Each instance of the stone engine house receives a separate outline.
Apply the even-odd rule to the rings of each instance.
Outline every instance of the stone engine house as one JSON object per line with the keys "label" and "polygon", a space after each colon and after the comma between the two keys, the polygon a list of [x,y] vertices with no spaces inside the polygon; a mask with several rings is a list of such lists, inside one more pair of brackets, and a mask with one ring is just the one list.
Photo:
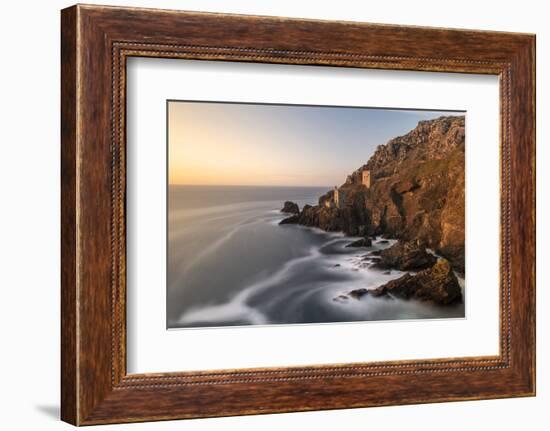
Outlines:
{"label": "stone engine house", "polygon": [[[331,200],[326,200],[324,203],[326,207],[339,208],[343,208],[346,194],[345,189],[334,186]],[[356,173],[353,179],[350,175],[345,184],[353,184],[354,181],[357,185],[358,179],[360,182],[360,184],[364,186],[368,189],[371,187],[371,174],[370,170],[364,169],[358,172],[358,176]]]}
{"label": "stone engine house", "polygon": [[361,180],[362,184],[368,188],[370,188],[371,184],[371,175],[370,170],[362,170],[361,173]]}

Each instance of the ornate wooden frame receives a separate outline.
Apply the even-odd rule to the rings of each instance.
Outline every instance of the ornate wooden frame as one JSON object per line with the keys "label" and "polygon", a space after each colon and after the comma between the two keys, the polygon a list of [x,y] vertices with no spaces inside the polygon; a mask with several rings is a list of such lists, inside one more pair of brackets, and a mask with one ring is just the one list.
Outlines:
{"label": "ornate wooden frame", "polygon": [[[61,43],[62,49],[62,151],[62,342],[61,419],[77,425],[374,406],[535,395],[535,35],[398,26],[110,7],[77,5],[62,11]],[[430,360],[256,369],[128,375],[125,364],[125,95],[126,58],[136,56],[213,60],[492,74],[500,76],[501,136],[501,237],[500,355],[492,357],[467,357]]]}

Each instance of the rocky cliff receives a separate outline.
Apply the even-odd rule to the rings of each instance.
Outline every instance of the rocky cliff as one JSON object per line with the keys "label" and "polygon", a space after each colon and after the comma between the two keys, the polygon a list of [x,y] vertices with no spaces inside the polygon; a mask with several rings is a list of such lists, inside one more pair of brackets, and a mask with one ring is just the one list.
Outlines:
{"label": "rocky cliff", "polygon": [[[290,222],[317,227],[327,231],[342,231],[350,235],[359,236],[381,235],[404,240],[416,240],[448,259],[456,271],[464,274],[465,170],[465,116],[446,116],[431,120],[419,122],[416,128],[403,136],[397,137],[378,147],[367,163],[349,175],[345,183],[339,187],[342,203],[337,207],[329,205],[333,198],[333,190],[319,198],[319,204],[314,206],[306,205]],[[371,179],[370,189],[361,183],[362,170],[369,170]]]}

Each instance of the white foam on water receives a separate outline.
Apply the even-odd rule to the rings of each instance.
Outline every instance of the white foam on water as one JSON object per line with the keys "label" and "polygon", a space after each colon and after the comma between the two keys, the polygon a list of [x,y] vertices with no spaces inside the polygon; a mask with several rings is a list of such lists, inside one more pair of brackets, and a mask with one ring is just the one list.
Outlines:
{"label": "white foam on water", "polygon": [[[347,278],[345,282],[340,281],[325,283],[297,294],[293,301],[295,303],[306,302],[307,298],[321,291],[324,304],[337,307],[346,306],[345,312],[356,318],[365,315],[365,310],[368,306],[367,302],[354,300],[345,305],[334,301],[335,296],[347,293],[351,290],[365,286],[373,288],[402,275],[401,271],[392,271],[390,275],[384,274],[379,270],[372,270],[368,268],[357,268],[362,256],[372,250],[389,247],[395,240],[382,244],[377,247],[361,248],[354,252],[344,247],[357,238],[347,237],[341,232],[326,232],[319,229],[313,229],[300,226],[292,226],[292,228],[304,229],[324,236],[328,239],[319,246],[311,247],[307,255],[293,259],[287,262],[278,270],[269,276],[244,288],[226,303],[196,307],[183,312],[178,320],[181,325],[190,326],[207,322],[210,326],[218,322],[223,323],[229,321],[248,322],[245,324],[262,325],[271,323],[268,317],[259,310],[248,305],[250,298],[263,291],[280,285],[295,275],[294,271],[297,266],[310,261],[316,261],[320,268],[331,268],[338,271],[345,271]],[[346,250],[347,254],[323,254],[319,250],[341,242],[341,249]]]}
{"label": "white foam on water", "polygon": [[269,323],[268,318],[259,311],[247,305],[247,300],[253,295],[263,290],[279,284],[289,277],[292,268],[301,263],[317,258],[320,254],[316,248],[312,247],[308,255],[288,261],[280,269],[270,276],[245,288],[225,304],[205,306],[193,308],[185,312],[180,316],[179,321],[182,324],[187,324],[201,322],[212,322],[232,320],[243,320],[247,321],[251,324],[264,324]]}

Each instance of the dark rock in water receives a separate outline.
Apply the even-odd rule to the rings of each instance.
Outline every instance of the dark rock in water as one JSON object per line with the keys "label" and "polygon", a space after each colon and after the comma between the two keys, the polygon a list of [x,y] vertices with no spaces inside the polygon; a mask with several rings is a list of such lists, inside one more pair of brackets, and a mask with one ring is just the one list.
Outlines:
{"label": "dark rock in water", "polygon": [[333,301],[338,302],[347,302],[349,299],[349,297],[343,294],[338,296],[334,298],[333,297]]}
{"label": "dark rock in water", "polygon": [[358,288],[360,289],[355,289],[349,292],[349,296],[350,296],[356,299],[359,299],[364,296],[368,294],[370,292],[365,288]]}
{"label": "dark rock in water", "polygon": [[299,206],[295,203],[291,201],[286,201],[284,204],[283,209],[282,207],[281,212],[285,213],[298,214],[299,214],[300,210],[299,211]]}
{"label": "dark rock in water", "polygon": [[372,242],[370,238],[365,237],[355,241],[346,245],[346,247],[370,247],[372,246]]}
{"label": "dark rock in water", "polygon": [[389,244],[389,241],[384,239],[377,242],[379,244]]}
{"label": "dark rock in water", "polygon": [[[373,296],[376,297],[384,297],[385,299],[389,299],[393,300],[394,298],[388,295],[379,293],[374,290],[369,290],[365,288],[358,288],[360,289],[355,289],[349,292],[348,293],[349,297],[346,297],[347,300],[350,296],[351,297],[357,300],[358,300],[367,295]],[[345,295],[340,295],[339,297],[332,299],[335,300],[339,300],[336,298],[340,298]]]}
{"label": "dark rock in water", "polygon": [[406,299],[416,299],[430,301],[441,305],[445,305],[462,302],[462,295],[460,286],[448,260],[441,258],[431,267],[413,275],[407,273],[398,279],[392,280],[368,293],[376,297],[388,295],[399,298]]}
{"label": "dark rock in water", "polygon": [[310,227],[317,227],[323,230],[334,232],[343,230],[342,227],[340,215],[340,211],[338,208],[321,206],[323,207],[305,205],[300,213],[299,224]]}
{"label": "dark rock in water", "polygon": [[[368,255],[369,256],[365,256],[360,260],[365,263],[371,263],[371,265],[366,265],[370,267],[371,267],[381,260],[381,258],[380,257]],[[366,264],[365,264],[361,266],[364,267],[365,267]]]}
{"label": "dark rock in water", "polygon": [[339,267],[342,265],[340,264],[335,264],[334,267]]}
{"label": "dark rock in water", "polygon": [[385,271],[384,274],[387,275],[391,275],[391,271],[389,270],[387,271]]}
{"label": "dark rock in water", "polygon": [[[391,298],[391,296],[383,289],[380,288],[386,285],[384,285],[374,289],[370,290],[370,295],[374,297],[378,297]],[[405,274],[408,275],[410,274]]]}
{"label": "dark rock in water", "polygon": [[291,216],[286,218],[279,222],[280,225],[287,224],[294,224],[298,223],[299,219],[299,215],[297,214]]}
{"label": "dark rock in water", "polygon": [[379,268],[386,269],[398,269],[403,271],[424,269],[430,267],[436,263],[437,259],[434,255],[427,252],[425,247],[421,245],[416,241],[400,241],[388,248],[381,251],[380,254],[381,260],[375,265]]}

